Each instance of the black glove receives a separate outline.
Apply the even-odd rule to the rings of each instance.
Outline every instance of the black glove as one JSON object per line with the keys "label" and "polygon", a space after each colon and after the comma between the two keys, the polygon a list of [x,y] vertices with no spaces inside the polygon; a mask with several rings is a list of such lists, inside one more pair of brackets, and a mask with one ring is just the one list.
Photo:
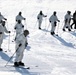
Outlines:
{"label": "black glove", "polygon": [[47,15],[44,16],[47,17]]}
{"label": "black glove", "polygon": [[16,21],[17,23],[17,20]]}
{"label": "black glove", "polygon": [[4,27],[6,25],[3,24],[2,26]]}
{"label": "black glove", "polygon": [[3,33],[1,32],[0,32],[1,35]]}
{"label": "black glove", "polygon": [[57,26],[55,25],[54,25],[55,27]]}
{"label": "black glove", "polygon": [[26,20],[26,18],[23,19]]}
{"label": "black glove", "polygon": [[19,48],[21,45],[23,44],[19,44]]}
{"label": "black glove", "polygon": [[16,29],[16,28],[17,27],[13,28]]}
{"label": "black glove", "polygon": [[8,32],[11,33],[11,31]]}
{"label": "black glove", "polygon": [[7,20],[6,17],[5,20]]}
{"label": "black glove", "polygon": [[57,21],[60,22],[60,20]]}
{"label": "black glove", "polygon": [[24,25],[22,25],[22,28],[24,28]]}
{"label": "black glove", "polygon": [[50,22],[51,24],[51,21]]}
{"label": "black glove", "polygon": [[38,17],[37,19],[39,19]]}
{"label": "black glove", "polygon": [[28,43],[27,44],[26,42],[25,47],[27,47]]}

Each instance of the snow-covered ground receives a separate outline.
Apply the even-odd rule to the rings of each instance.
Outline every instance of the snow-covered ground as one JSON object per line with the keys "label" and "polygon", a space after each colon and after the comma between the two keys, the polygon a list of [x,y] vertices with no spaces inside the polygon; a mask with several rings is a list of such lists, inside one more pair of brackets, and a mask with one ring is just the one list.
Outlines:
{"label": "snow-covered ground", "polygon": [[[5,34],[5,37],[2,45],[3,51],[4,52],[0,52],[0,75],[76,75],[76,32],[64,32],[62,31],[64,15],[66,14],[67,10],[69,10],[73,13],[76,9],[76,0],[0,0],[0,12],[8,19],[6,24],[7,28],[11,31],[10,38],[8,34]],[[15,22],[15,16],[19,13],[17,12],[22,11],[22,14],[25,18],[26,16],[26,22],[23,21],[24,26],[25,24],[25,30],[27,26],[27,28],[30,32],[28,39],[29,46],[28,44],[27,50],[25,50],[23,61],[24,62],[26,67],[30,66],[30,70],[11,67],[10,66],[6,67],[5,66],[8,61],[15,51],[15,42],[12,42],[15,36],[14,28]],[[51,26],[46,30],[49,24],[48,20],[51,15],[52,15],[53,11],[57,11],[58,18],[60,19],[60,23],[58,23],[59,27],[57,27],[56,31],[59,35],[58,37],[54,37],[50,35],[50,30]],[[44,18],[43,21],[42,26],[42,30],[38,30],[37,14],[38,14],[41,9],[45,15],[46,14],[47,14],[47,18]],[[14,63],[14,61],[15,55],[13,58],[8,64],[9,65]],[[10,39],[10,43],[9,41]]]}

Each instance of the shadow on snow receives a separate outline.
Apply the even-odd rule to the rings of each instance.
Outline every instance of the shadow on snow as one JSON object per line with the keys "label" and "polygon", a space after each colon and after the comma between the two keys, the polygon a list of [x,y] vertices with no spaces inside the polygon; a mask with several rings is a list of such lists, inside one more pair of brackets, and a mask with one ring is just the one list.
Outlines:
{"label": "shadow on snow", "polygon": [[59,36],[54,37],[62,43],[62,45],[63,45],[73,48],[74,48],[73,44],[69,42],[67,42]]}

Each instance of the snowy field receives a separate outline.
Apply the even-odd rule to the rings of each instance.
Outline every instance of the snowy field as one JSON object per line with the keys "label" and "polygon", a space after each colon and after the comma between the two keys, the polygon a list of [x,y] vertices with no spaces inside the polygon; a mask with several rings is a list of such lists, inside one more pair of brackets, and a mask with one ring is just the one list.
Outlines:
{"label": "snowy field", "polygon": [[[4,40],[2,45],[3,51],[4,52],[0,52],[0,75],[76,75],[76,31],[72,32],[63,32],[62,29],[64,22],[64,15],[66,14],[67,10],[69,10],[73,13],[76,9],[76,0],[0,0],[0,12],[7,18],[7,22],[6,26],[11,32],[10,36],[7,34],[5,34]],[[25,50],[23,61],[24,62],[26,67],[30,67],[30,69],[28,70],[26,69],[16,68],[9,66],[5,67],[6,64],[15,51],[15,42],[12,42],[15,36],[14,28],[15,22],[15,18],[19,11],[22,11],[22,15],[26,18],[26,21],[23,21],[24,26],[25,24],[25,30],[26,28],[28,29],[30,33],[28,39],[29,46]],[[59,35],[58,37],[54,37],[50,35],[50,33],[51,25],[49,28],[48,27],[49,23],[48,19],[52,15],[53,11],[57,11],[57,15],[60,21],[60,23],[58,23],[59,27],[57,27],[56,31]],[[38,27],[37,16],[40,10],[42,10],[45,15],[46,13],[47,17],[47,18],[44,18],[43,21],[42,26],[42,30],[38,30]],[[8,64],[9,65],[10,65],[14,63],[15,54],[13,58]],[[48,29],[47,31],[47,27]]]}

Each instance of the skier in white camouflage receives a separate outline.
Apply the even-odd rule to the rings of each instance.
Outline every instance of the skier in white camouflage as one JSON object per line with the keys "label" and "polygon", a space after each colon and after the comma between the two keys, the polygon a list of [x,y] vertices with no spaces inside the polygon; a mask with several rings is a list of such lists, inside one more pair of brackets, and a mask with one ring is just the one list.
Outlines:
{"label": "skier in white camouflage", "polygon": [[22,62],[24,50],[25,48],[25,44],[27,48],[27,36],[29,33],[29,31],[28,30],[24,30],[24,32],[16,37],[15,41],[16,43],[16,58],[14,64],[14,66],[18,67],[19,66],[24,66],[26,65]]}
{"label": "skier in white camouflage", "polygon": [[3,21],[4,19],[4,21],[8,19],[4,18],[4,17],[1,13],[0,11],[0,24],[2,20]]}
{"label": "skier in white camouflage", "polygon": [[22,23],[22,20],[26,20],[27,19],[22,16],[22,12],[18,12],[20,13],[16,16],[16,21],[20,20]]}
{"label": "skier in white camouflage", "polygon": [[4,50],[1,48],[1,46],[3,42],[4,32],[9,33],[11,32],[9,31],[8,31],[5,25],[5,21],[1,21],[0,26],[0,51]]}
{"label": "skier in white camouflage", "polygon": [[41,10],[37,17],[39,26],[38,28],[41,29],[41,25],[42,23],[43,17],[47,17],[47,15],[44,15]]}
{"label": "skier in white camouflage", "polygon": [[67,28],[69,32],[70,31],[71,31],[70,25],[72,14],[71,16],[71,11],[67,11],[67,13],[64,18],[64,22],[63,31],[67,31],[64,29]]}
{"label": "skier in white camouflage", "polygon": [[16,31],[16,36],[19,34],[23,33],[24,29],[24,26],[21,22],[21,20],[18,20],[17,23],[14,28]]}
{"label": "skier in white camouflage", "polygon": [[58,20],[58,18],[56,14],[58,12],[54,11],[52,16],[49,18],[49,22],[51,23],[51,35],[54,35],[55,33],[55,29],[57,25],[57,21],[60,22],[60,20]]}
{"label": "skier in white camouflage", "polygon": [[74,29],[76,29],[76,9],[75,12],[73,14],[73,19],[72,17],[73,22],[70,27],[71,27],[71,30],[73,25],[74,25]]}

